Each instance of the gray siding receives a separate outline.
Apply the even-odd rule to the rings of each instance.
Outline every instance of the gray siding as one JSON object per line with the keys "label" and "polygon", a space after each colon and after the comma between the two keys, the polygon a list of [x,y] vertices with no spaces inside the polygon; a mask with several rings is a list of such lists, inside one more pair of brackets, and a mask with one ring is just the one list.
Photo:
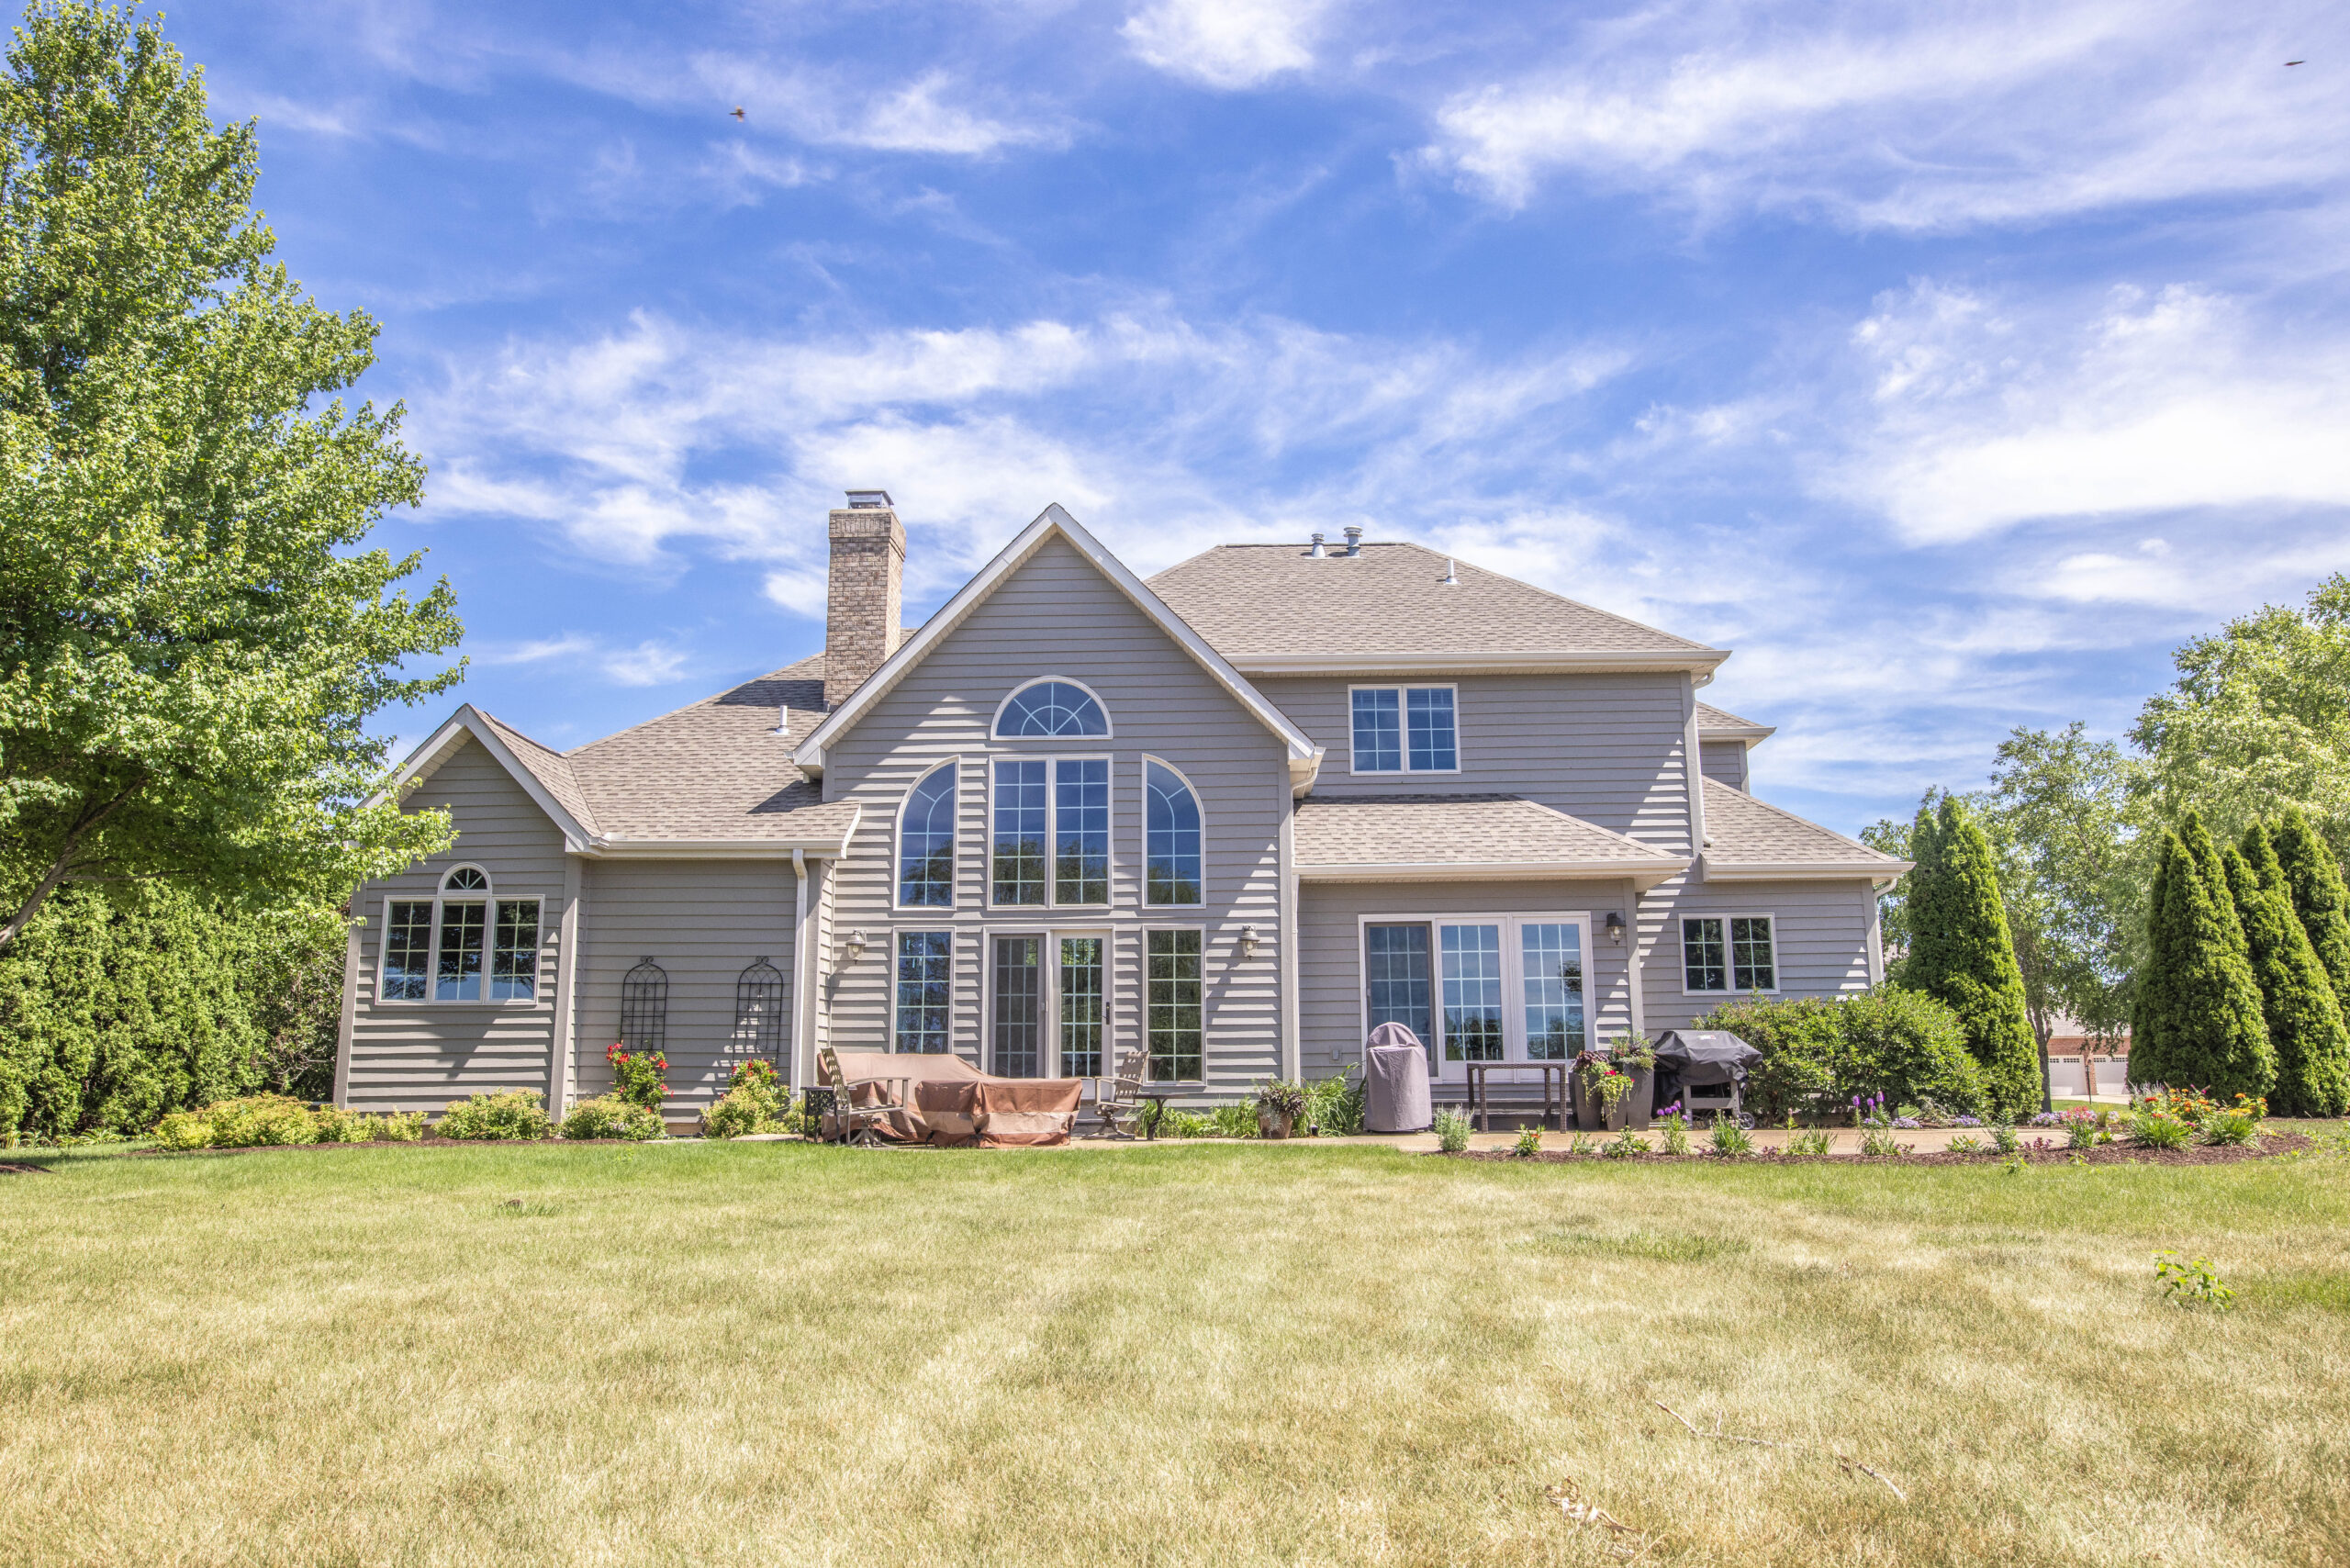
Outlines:
{"label": "gray siding", "polygon": [[1650,956],[1645,965],[1645,1021],[1650,1036],[1684,1025],[1732,997],[1684,994],[1678,917],[1693,914],[1765,914],[1774,917],[1780,996],[1831,996],[1868,989],[1874,894],[1866,880],[1703,883],[1656,890],[1642,904],[1641,938]]}
{"label": "gray siding", "polygon": [[1455,685],[1460,771],[1453,774],[1352,774],[1348,687],[1379,683],[1336,677],[1259,678],[1256,687],[1327,750],[1314,792],[1325,799],[1357,794],[1515,792],[1602,826],[1677,852],[1687,844],[1688,783],[1684,750],[1691,694],[1684,674],[1602,676],[1468,676],[1438,683]]}
{"label": "gray siding", "polygon": [[1609,944],[1603,928],[1610,910],[1631,919],[1632,895],[1628,884],[1619,881],[1503,882],[1399,884],[1305,883],[1300,887],[1301,1025],[1304,1072],[1319,1078],[1361,1061],[1366,1002],[1360,960],[1360,923],[1364,917],[1583,912],[1592,918],[1586,936],[1586,1010],[1589,1042],[1595,1047],[1632,1027],[1628,947]]}
{"label": "gray siding", "polygon": [[1749,791],[1748,748],[1743,743],[1700,742],[1700,766],[1704,775],[1742,791]]}
{"label": "gray siding", "polygon": [[669,1119],[686,1122],[722,1092],[734,1061],[752,1053],[737,1029],[736,987],[743,971],[762,956],[783,974],[783,1039],[778,1069],[790,1071],[796,884],[789,859],[597,860],[587,863],[576,987],[575,1081],[582,1099],[608,1092],[612,1079],[604,1053],[619,1036],[623,977],[640,959],[650,956],[667,976],[665,1051],[669,1063]]}
{"label": "gray siding", "polygon": [[[1289,804],[1283,745],[1072,547],[1058,539],[1042,547],[830,750],[825,798],[862,801],[866,812],[834,892],[824,1036],[838,1049],[889,1049],[894,932],[942,928],[955,933],[953,1048],[984,1066],[987,935],[1053,929],[1105,932],[1111,940],[1107,985],[1113,1049],[1143,1041],[1143,931],[1150,926],[1203,927],[1207,1093],[1227,1098],[1280,1068],[1278,834]],[[987,908],[988,763],[994,756],[1110,756],[1113,902],[1107,910],[1027,912]],[[1141,904],[1142,765],[1147,754],[1178,768],[1198,792],[1205,831],[1204,908],[1146,911]],[[895,910],[894,857],[899,810],[907,790],[933,764],[959,760],[956,905],[950,910]],[[1109,741],[992,741],[989,734],[998,704],[1016,687],[1046,675],[1080,680],[1101,698],[1114,731]],[[843,940],[854,929],[867,934],[863,958],[848,960]],[[1240,958],[1242,931],[1253,924],[1260,938],[1254,958]]]}
{"label": "gray siding", "polygon": [[[468,740],[403,805],[409,812],[446,808],[459,834],[450,853],[360,890],[353,910],[361,917],[346,1102],[364,1111],[440,1110],[453,1099],[499,1088],[547,1089],[553,1037],[557,946],[545,938],[559,924],[565,890],[562,834],[499,764],[477,745]],[[431,899],[449,868],[468,863],[483,867],[499,898],[535,897],[542,901],[542,951],[536,999],[529,1003],[385,1002],[376,1000],[386,903],[392,899]]]}

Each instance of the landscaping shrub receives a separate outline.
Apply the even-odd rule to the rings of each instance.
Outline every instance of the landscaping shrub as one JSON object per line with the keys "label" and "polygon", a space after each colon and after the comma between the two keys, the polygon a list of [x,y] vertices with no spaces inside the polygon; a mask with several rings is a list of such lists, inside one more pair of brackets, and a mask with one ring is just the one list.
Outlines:
{"label": "landscaping shrub", "polygon": [[1454,1107],[1439,1107],[1434,1114],[1433,1125],[1438,1139],[1439,1148],[1445,1152],[1459,1152],[1467,1149],[1472,1129],[1471,1120],[1465,1113]]}
{"label": "landscaping shrub", "polygon": [[1956,798],[1945,795],[1931,813],[1921,806],[1911,840],[1917,869],[1908,877],[1906,918],[1910,944],[1899,975],[1903,986],[1922,991],[1952,1010],[1963,1043],[1978,1067],[1979,1099],[2005,1116],[2022,1115],[2042,1102],[2042,1087],[2037,1040],[2029,1020],[2025,992],[1998,887],[1993,851],[1984,832]]}
{"label": "landscaping shrub", "polygon": [[629,1052],[624,1044],[617,1042],[607,1048],[607,1059],[613,1075],[612,1093],[628,1102],[659,1113],[668,1096],[666,1054],[658,1050]]}
{"label": "landscaping shrub", "polygon": [[2244,935],[2220,855],[2199,817],[2190,810],[2177,833],[2165,833],[2149,900],[2147,958],[2142,968],[2132,1025],[2130,1071],[2137,1082],[2266,1095],[2276,1083],[2277,1065]]}
{"label": "landscaping shrub", "polygon": [[205,1108],[202,1114],[211,1126],[213,1148],[297,1146],[319,1142],[319,1128],[304,1103],[284,1096],[265,1093],[220,1102]]}
{"label": "landscaping shrub", "polygon": [[427,1116],[421,1112],[390,1113],[366,1119],[370,1137],[373,1141],[412,1142],[420,1140],[427,1127]]}
{"label": "landscaping shrub", "polygon": [[184,1151],[212,1148],[212,1124],[201,1112],[183,1112],[170,1113],[159,1121],[152,1135],[157,1144],[166,1149]]}
{"label": "landscaping shrub", "polygon": [[1169,1137],[1181,1139],[1197,1138],[1209,1136],[1214,1127],[1208,1115],[1196,1112],[1175,1110],[1168,1113],[1161,1129]]}
{"label": "landscaping shrub", "polygon": [[1841,1047],[1835,1004],[1818,999],[1765,999],[1757,997],[1722,1005],[1693,1022],[1692,1028],[1732,1032],[1762,1053],[1762,1060],[1751,1070],[1745,1091],[1745,1107],[1759,1117],[1775,1120],[1790,1113],[1808,1111],[1817,1101],[1858,1092],[1841,1089],[1838,1068]]}
{"label": "landscaping shrub", "polygon": [[1348,1074],[1357,1070],[1350,1065],[1333,1077],[1306,1084],[1307,1105],[1306,1125],[1327,1136],[1350,1136],[1362,1132],[1366,1107],[1366,1087],[1362,1081],[1348,1081]]}
{"label": "landscaping shrub", "polygon": [[620,1138],[639,1141],[661,1137],[666,1130],[656,1112],[625,1101],[613,1094],[580,1102],[565,1118],[561,1129],[564,1138],[576,1140]]}
{"label": "landscaping shrub", "polygon": [[2276,1064],[2275,1098],[2281,1114],[2300,1117],[2332,1116],[2350,1108],[2350,1034],[2331,982],[2293,906],[2285,873],[2261,824],[2254,823],[2244,834],[2242,850],[2225,846],[2221,852],[2245,940]]}
{"label": "landscaping shrub", "polygon": [[[764,1101],[756,1092],[739,1086],[731,1090],[707,1111],[703,1119],[704,1137],[725,1139],[758,1133],[766,1126],[772,1105],[771,1099]],[[658,1120],[642,1106],[628,1106],[649,1118]]]}
{"label": "landscaping shrub", "polygon": [[1236,1103],[1216,1106],[1209,1114],[1212,1135],[1219,1137],[1251,1138],[1258,1137],[1259,1129],[1256,1108],[1253,1103]]}
{"label": "landscaping shrub", "polygon": [[2194,1137],[2194,1127],[2182,1117],[2158,1104],[2150,1102],[2134,1108],[2128,1118],[2131,1141],[2141,1147],[2157,1149],[2185,1148]]}
{"label": "landscaping shrub", "polygon": [[469,1140],[522,1140],[546,1137],[551,1130],[540,1092],[526,1090],[501,1090],[449,1103],[435,1129],[442,1137]]}
{"label": "landscaping shrub", "polygon": [[1981,1110],[1986,1098],[1983,1079],[1955,1013],[1924,993],[1888,984],[1835,1002],[1815,999],[1745,999],[1717,1007],[1691,1026],[1732,1032],[1762,1053],[1762,1060],[1749,1071],[1745,1106],[1760,1119],[1773,1120],[1858,1097],[1938,1106],[1970,1114]]}

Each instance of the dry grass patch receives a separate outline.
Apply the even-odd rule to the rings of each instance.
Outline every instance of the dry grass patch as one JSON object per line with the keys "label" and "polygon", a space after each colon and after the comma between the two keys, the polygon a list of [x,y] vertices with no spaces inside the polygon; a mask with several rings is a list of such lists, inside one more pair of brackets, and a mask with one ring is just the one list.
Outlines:
{"label": "dry grass patch", "polygon": [[[1383,1151],[1164,1148],[1075,1154],[867,1153],[787,1145],[358,1149],[190,1159],[55,1158],[53,1177],[1,1183],[0,1560],[13,1563],[1444,1562],[1605,1563],[1612,1534],[1569,1519],[1550,1488],[1649,1532],[1629,1549],[1658,1563],[2331,1563],[2350,1557],[2350,1354],[2333,1284],[2350,1267],[2350,1162],[2319,1159],[2206,1169],[1528,1166],[1445,1161]],[[2158,1248],[2208,1257],[2244,1292],[2224,1316],[2165,1305],[2152,1287]]]}

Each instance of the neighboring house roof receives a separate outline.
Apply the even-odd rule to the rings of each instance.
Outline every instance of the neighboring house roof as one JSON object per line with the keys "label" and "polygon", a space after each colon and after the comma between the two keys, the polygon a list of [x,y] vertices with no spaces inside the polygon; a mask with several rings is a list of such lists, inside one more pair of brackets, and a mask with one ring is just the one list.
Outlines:
{"label": "neighboring house roof", "polygon": [[1775,727],[1763,725],[1700,701],[1695,705],[1701,741],[1742,742],[1750,746],[1775,734]]}
{"label": "neighboring house roof", "polygon": [[1295,808],[1294,857],[1299,878],[1310,880],[1514,879],[1585,876],[1630,879],[1644,890],[1685,870],[1689,861],[1525,798],[1507,794],[1436,794],[1307,799]]}
{"label": "neighboring house roof", "polygon": [[1324,749],[1269,701],[1201,634],[1058,504],[1050,505],[795,747],[794,759],[811,773],[822,772],[825,747],[848,730],[1043,545],[1058,536],[1080,553],[1259,722],[1283,741],[1288,752],[1292,792],[1302,793],[1312,786]]}
{"label": "neighboring house roof", "polygon": [[1889,880],[1909,870],[1913,864],[1886,855],[1759,800],[1709,777],[1705,779],[1704,811],[1707,841],[1704,852],[1704,871],[1707,881],[1867,878]]}
{"label": "neighboring house roof", "polygon": [[1395,670],[1427,673],[1472,668],[1713,669],[1729,655],[1408,543],[1363,544],[1358,556],[1334,553],[1316,559],[1301,544],[1236,544],[1214,547],[1151,577],[1150,588],[1236,666],[1251,674]]}

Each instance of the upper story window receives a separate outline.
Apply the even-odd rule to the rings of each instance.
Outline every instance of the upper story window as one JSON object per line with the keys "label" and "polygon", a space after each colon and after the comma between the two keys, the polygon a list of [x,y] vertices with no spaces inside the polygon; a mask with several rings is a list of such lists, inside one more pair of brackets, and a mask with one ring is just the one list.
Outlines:
{"label": "upper story window", "polygon": [[1769,915],[1684,917],[1682,922],[1684,959],[1684,990],[1695,994],[1777,991],[1774,920]]}
{"label": "upper story window", "polygon": [[1109,903],[1110,761],[1100,758],[999,759],[994,763],[990,862],[990,902],[999,906],[1097,905]]}
{"label": "upper story window", "polygon": [[993,733],[997,738],[1083,737],[1108,737],[1112,731],[1103,708],[1090,691],[1074,682],[1049,678],[1028,684],[1012,694],[998,711]]}
{"label": "upper story window", "polygon": [[1146,830],[1145,904],[1168,906],[1196,905],[1203,902],[1203,836],[1201,814],[1196,796],[1180,774],[1156,760],[1145,760]]}
{"label": "upper story window", "polygon": [[957,765],[950,761],[927,774],[910,791],[900,820],[898,902],[902,906],[948,907],[953,903]]}
{"label": "upper story window", "polygon": [[1356,773],[1459,771],[1455,688],[1442,687],[1359,687],[1351,689],[1352,771]]}
{"label": "upper story window", "polygon": [[534,999],[540,951],[540,900],[493,899],[489,877],[477,866],[459,866],[443,876],[438,899],[393,901],[387,907],[378,990],[380,1000],[419,1002],[526,1002]]}

